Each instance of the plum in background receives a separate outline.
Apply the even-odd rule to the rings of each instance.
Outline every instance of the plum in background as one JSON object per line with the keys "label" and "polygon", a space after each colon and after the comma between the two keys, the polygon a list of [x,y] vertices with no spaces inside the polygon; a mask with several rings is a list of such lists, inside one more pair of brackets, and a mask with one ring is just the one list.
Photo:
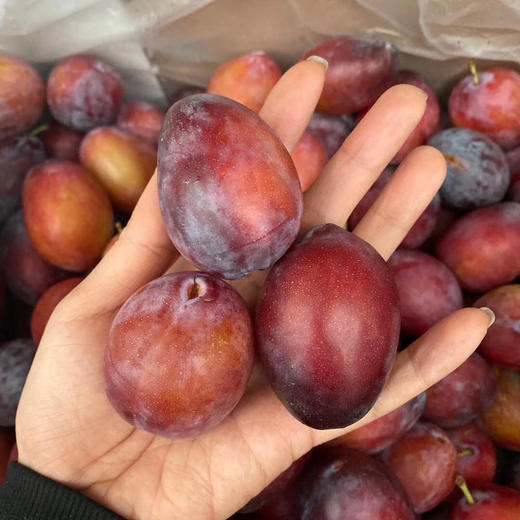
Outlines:
{"label": "plum in background", "polygon": [[298,459],[292,464],[274,480],[259,494],[249,501],[246,505],[241,508],[240,513],[248,513],[260,510],[262,508],[280,495],[285,494],[285,490],[291,486],[296,480],[304,469],[308,462],[310,457],[310,453],[308,453]]}
{"label": "plum in background", "polygon": [[[401,243],[401,247],[408,248],[416,248],[421,246],[434,230],[441,209],[440,196],[436,194],[432,201],[424,211],[409,231]],[[349,228],[354,229],[377,199],[391,179],[396,168],[389,165],[381,174],[354,209],[348,220]]]}
{"label": "plum in background", "polygon": [[323,114],[319,112],[315,112],[312,117],[306,131],[321,139],[325,146],[327,151],[328,158],[332,157],[340,147],[355,126],[354,119],[349,115],[338,116]]}
{"label": "plum in background", "polygon": [[31,243],[25,226],[23,212],[20,210],[9,218],[3,228],[0,237],[1,265],[6,284],[14,295],[27,304],[34,305],[47,288],[66,277],[67,273],[43,260]]}
{"label": "plum in background", "polygon": [[127,213],[131,213],[155,170],[157,159],[157,155],[154,147],[144,140],[117,127],[99,127],[89,132],[82,141],[80,152],[81,163],[92,173],[99,183],[108,193],[115,209]]}
{"label": "plum in background", "polygon": [[31,334],[33,342],[36,346],[39,344],[48,321],[59,302],[84,279],[80,277],[72,277],[57,283],[48,288],[39,299],[32,314],[31,323]]}
{"label": "plum in background", "polygon": [[105,351],[104,372],[107,396],[118,413],[135,427],[169,438],[194,438],[218,425],[234,408],[244,393],[253,365],[253,333],[250,317],[244,302],[236,292],[222,280],[205,273],[183,272],[164,276],[147,284],[128,299],[119,310],[112,324]]}
{"label": "plum in background", "polygon": [[505,149],[510,149],[520,145],[520,127],[518,123],[520,116],[520,75],[512,69],[495,67],[485,71],[468,75],[461,79],[453,89],[449,99],[449,113],[454,126],[470,129],[484,134]]}
{"label": "plum in background", "polygon": [[451,208],[459,210],[468,210],[490,205],[498,202],[503,199],[508,189],[510,178],[509,168],[505,154],[498,145],[482,134],[467,129],[451,128],[434,135],[427,144],[436,148],[444,155],[447,165],[447,175],[440,191],[443,202]]}
{"label": "plum in background", "polygon": [[509,189],[508,192],[508,199],[516,202],[520,202],[520,146],[508,152],[506,155],[508,162],[511,176]]}
{"label": "plum in background", "polygon": [[450,520],[518,520],[520,517],[520,492],[506,487],[493,484],[474,486],[469,491],[469,495],[474,503],[469,503],[467,496],[460,498],[454,508]]}
{"label": "plum in background", "polygon": [[389,468],[393,471],[400,481],[411,500],[416,513],[423,513],[432,509],[441,503],[454,490],[456,471],[456,451],[454,445],[444,431],[434,425],[426,423],[416,423],[407,433],[391,446],[381,453],[382,458]]}
{"label": "plum in background", "polygon": [[25,222],[29,236],[34,247],[43,258],[52,264],[67,270],[80,272],[92,268],[100,258],[105,247],[113,233],[113,211],[107,194],[81,165],[67,161],[51,160],[32,168],[27,175],[24,186],[23,199]]}
{"label": "plum in background", "polygon": [[435,258],[422,252],[413,250],[399,249],[390,258],[388,262],[394,276],[399,293],[401,309],[401,333],[408,337],[417,337],[421,335],[441,319],[463,306],[462,292],[455,276],[444,264]]}
{"label": "plum in background", "polygon": [[227,97],[247,107],[255,112],[259,112],[269,93],[280,78],[282,73],[278,65],[263,51],[259,51],[235,58],[223,64],[218,68],[210,79],[207,90],[208,93]]}
{"label": "plum in background", "polygon": [[492,309],[496,317],[495,322],[479,346],[479,353],[490,362],[503,366],[520,370],[520,285],[516,285],[508,285],[496,288],[482,296],[475,302],[474,307],[488,307]]}
{"label": "plum in background", "polygon": [[388,447],[397,440],[416,423],[422,414],[426,403],[426,394],[423,393],[391,412],[365,425],[335,439],[328,444],[334,445],[342,445],[368,453],[374,454]]}
{"label": "plum in background", "polygon": [[484,430],[475,424],[470,424],[454,429],[446,430],[457,451],[457,470],[464,478],[468,486],[472,486],[492,482],[495,477],[497,466],[497,460],[495,448],[491,440]]}
{"label": "plum in background", "polygon": [[161,128],[164,117],[164,112],[147,102],[142,101],[140,102],[128,102],[123,105],[117,119],[117,126],[130,133],[145,140],[157,148]]}
{"label": "plum in background", "polygon": [[394,83],[397,66],[397,51],[394,46],[387,42],[373,40],[373,41],[356,39],[345,36],[325,40],[306,53],[304,59],[316,54],[329,62],[324,87],[317,108],[321,112],[334,115],[351,114],[362,110],[372,105],[385,90]]}
{"label": "plum in background", "polygon": [[473,353],[466,361],[455,370],[426,391],[427,397],[423,418],[444,428],[453,428],[462,426],[471,422],[490,408],[497,397],[497,381],[489,365],[479,354]]}
{"label": "plum in background", "polygon": [[515,370],[495,369],[498,385],[498,396],[492,406],[481,419],[482,424],[490,437],[497,446],[515,451],[520,451],[520,372]]}
{"label": "plum in background", "polygon": [[310,132],[306,131],[302,136],[296,146],[291,155],[299,177],[302,191],[306,191],[314,182],[318,177],[327,162],[327,152],[325,146],[320,139]]}
{"label": "plum in background", "polygon": [[16,412],[23,387],[35,353],[35,347],[31,340],[27,339],[16,339],[4,343],[0,345],[0,426],[14,426]]}
{"label": "plum in background", "polygon": [[108,125],[115,121],[120,109],[123,97],[123,86],[119,75],[108,63],[93,55],[78,55],[69,56],[56,63],[49,76],[47,86],[47,100],[51,113],[56,120],[66,126],[78,131],[88,131],[97,126]]}
{"label": "plum in background", "polygon": [[42,142],[45,149],[46,156],[50,158],[63,160],[78,161],[79,157],[79,150],[84,134],[62,125],[56,121],[52,121],[47,129],[38,134],[38,136]]}
{"label": "plum in background", "polygon": [[272,268],[266,280],[257,305],[255,328],[258,350],[268,378],[275,392],[291,413],[306,425],[320,429],[345,427],[362,418],[372,407],[384,384],[395,357],[399,334],[399,309],[397,289],[387,265],[371,245],[332,223],[314,228]]}
{"label": "plum in background", "polygon": [[477,292],[484,292],[512,281],[520,274],[520,203],[508,202],[503,202],[498,204],[471,212],[461,218],[451,226],[443,237],[438,242],[436,248],[436,256],[450,268],[456,275],[463,289]]}
{"label": "plum in background", "polygon": [[268,268],[283,255],[294,240],[299,229],[303,205],[301,189],[295,167],[287,150],[268,125],[249,109],[227,98],[208,94],[202,94],[183,99],[171,107],[166,116],[159,145],[158,162],[159,201],[166,229],[174,245],[182,255],[203,270],[231,279],[239,278],[254,270]]}
{"label": "plum in background", "polygon": [[371,520],[414,520],[415,516],[404,491],[397,480],[379,460],[365,453],[347,448],[334,450],[320,459],[311,462],[311,470],[306,476],[308,480],[308,492],[302,494],[303,510],[301,520],[337,520],[341,518],[352,520],[363,520],[367,518]]}
{"label": "plum in background", "polygon": [[0,485],[2,484],[6,475],[9,462],[10,456],[15,440],[14,430],[11,428],[0,427]]}
{"label": "plum in background", "polygon": [[0,97],[1,101],[0,126],[0,140],[15,136],[30,129],[38,121],[42,114],[45,106],[45,84],[39,73],[28,63],[16,57],[0,54],[0,68],[2,72],[0,79]]}
{"label": "plum in background", "polygon": [[26,175],[29,169],[33,166],[44,161],[46,157],[43,144],[38,137],[23,135],[0,140],[0,224],[6,220],[21,204],[23,184]]}

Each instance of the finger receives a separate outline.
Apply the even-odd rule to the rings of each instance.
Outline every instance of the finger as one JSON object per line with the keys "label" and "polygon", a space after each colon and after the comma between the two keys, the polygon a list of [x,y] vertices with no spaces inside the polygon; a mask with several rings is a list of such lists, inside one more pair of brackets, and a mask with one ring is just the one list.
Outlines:
{"label": "finger", "polygon": [[358,236],[371,244],[385,259],[389,258],[430,203],[444,181],[446,174],[446,163],[442,154],[434,148],[427,146],[417,148],[410,153],[396,171],[383,191],[353,231]]}
{"label": "finger", "polygon": [[162,274],[177,254],[166,232],[160,212],[157,185],[157,172],[150,180],[138,202],[127,225],[116,242],[91,273],[78,287],[74,294],[77,310],[89,314],[97,314],[114,311],[132,294],[146,283]]}
{"label": "finger", "polygon": [[343,226],[352,211],[397,152],[421,119],[426,106],[426,95],[421,89],[408,85],[397,85],[387,90],[358,124],[326,166],[321,174],[304,196],[305,201],[302,228],[304,232],[317,225],[325,223],[333,223]]}
{"label": "finger", "polygon": [[488,313],[476,308],[464,308],[453,313],[439,322],[411,345],[398,355],[384,389],[370,412],[360,421],[342,430],[315,431],[314,436],[315,443],[319,444],[355,429],[393,411],[426,390],[458,368],[476,349],[483,339],[490,324],[490,317]]}

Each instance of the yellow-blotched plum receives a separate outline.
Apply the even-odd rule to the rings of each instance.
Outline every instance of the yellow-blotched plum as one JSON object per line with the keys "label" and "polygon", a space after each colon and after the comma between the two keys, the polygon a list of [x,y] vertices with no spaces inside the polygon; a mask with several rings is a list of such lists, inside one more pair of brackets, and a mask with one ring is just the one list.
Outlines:
{"label": "yellow-blotched plum", "polygon": [[346,36],[326,40],[321,43],[306,53],[305,58],[316,55],[328,60],[328,68],[324,87],[318,105],[318,110],[329,114],[351,114],[362,110],[372,105],[381,94],[395,82],[395,78],[397,63],[397,51],[390,43],[381,41],[372,41],[355,39]]}
{"label": "yellow-blotched plum", "polygon": [[104,372],[107,396],[118,413],[135,427],[170,438],[190,438],[198,436],[219,424],[234,408],[244,393],[253,365],[253,334],[250,316],[243,300],[226,282],[209,274],[196,272],[182,272],[164,276],[147,284],[128,299],[114,318],[105,351]]}
{"label": "yellow-blotched plum", "polygon": [[335,225],[328,224],[314,228],[272,268],[266,280],[256,312],[256,328],[257,345],[269,380],[278,396],[295,417],[309,426],[320,429],[345,427],[362,418],[370,409],[381,391],[394,360],[397,348],[400,323],[398,293],[389,267],[370,245],[354,235]]}
{"label": "yellow-blotched plum", "polygon": [[302,194],[295,167],[287,150],[268,125],[249,109],[227,98],[206,94],[183,98],[169,109],[162,128],[158,156],[158,174],[160,207],[168,234],[179,252],[202,270],[231,279],[239,278],[254,270],[268,268],[284,254],[294,240],[299,229],[302,211]]}
{"label": "yellow-blotched plum", "polygon": [[113,212],[108,196],[101,186],[94,180],[86,169],[78,164],[67,161],[50,160],[40,165],[35,166],[29,171],[25,180],[23,196],[24,214],[27,231],[33,245],[39,254],[50,263],[67,270],[80,272],[92,268],[101,257],[103,250],[113,235]]}

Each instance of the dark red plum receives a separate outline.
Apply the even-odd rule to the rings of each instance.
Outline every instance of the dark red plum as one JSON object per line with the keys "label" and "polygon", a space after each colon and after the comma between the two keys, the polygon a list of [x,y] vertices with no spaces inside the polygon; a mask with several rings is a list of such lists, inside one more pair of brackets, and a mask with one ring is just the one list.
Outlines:
{"label": "dark red plum", "polygon": [[310,120],[307,131],[321,139],[325,145],[327,152],[329,158],[333,156],[339,148],[355,126],[354,119],[349,115],[338,116],[323,114],[319,112],[315,112]]}
{"label": "dark red plum", "polygon": [[302,194],[296,170],[287,149],[263,120],[249,109],[227,98],[206,94],[184,98],[171,107],[166,116],[161,133],[158,156],[159,197],[162,215],[169,235],[177,250],[186,258],[203,270],[231,279],[239,278],[256,269],[266,269],[282,256],[294,240],[299,229],[302,211]]}
{"label": "dark red plum", "polygon": [[139,102],[128,102],[124,104],[117,118],[117,126],[130,133],[145,140],[156,147],[158,144],[159,136],[164,116],[164,112],[147,102],[141,101]]}
{"label": "dark red plum", "polygon": [[46,289],[67,276],[66,272],[46,262],[37,252],[30,241],[24,222],[23,212],[20,210],[9,218],[3,228],[0,236],[2,269],[5,281],[11,292],[18,298],[27,304],[34,305]]}
{"label": "dark red plum", "polygon": [[50,123],[49,127],[38,135],[44,146],[47,157],[55,159],[74,161],[79,161],[79,150],[84,134],[66,127],[55,121]]}
{"label": "dark red plum", "polygon": [[413,250],[399,249],[390,258],[388,262],[394,276],[399,293],[401,309],[401,333],[408,337],[416,337],[420,336],[440,320],[463,306],[462,292],[455,276],[444,264],[435,258],[422,252]]}
{"label": "dark red plum", "polygon": [[512,281],[520,274],[520,219],[520,203],[504,202],[487,208],[483,208],[469,213],[453,224],[436,245],[436,256],[450,268],[456,275],[463,289],[475,292],[484,292]]}
{"label": "dark red plum", "polygon": [[509,186],[510,176],[506,156],[499,146],[482,134],[467,129],[451,128],[438,133],[429,140],[428,144],[436,148],[444,155],[447,165],[447,175],[440,191],[443,202],[451,208],[459,210],[468,210],[491,205],[503,199]]}
{"label": "dark red plum", "polygon": [[493,484],[489,484],[471,488],[469,492],[473,503],[469,503],[467,497],[462,497],[455,506],[450,520],[518,520],[520,517],[520,492],[506,487]]}
{"label": "dark red plum", "polygon": [[507,479],[507,485],[512,488],[520,491],[520,453],[514,453],[509,456],[509,465]]}
{"label": "dark red plum", "polygon": [[420,516],[421,520],[450,520],[451,513],[454,505],[444,502],[438,506],[434,509]]}
{"label": "dark red plum", "polygon": [[306,425],[320,429],[345,427],[362,418],[372,407],[384,384],[396,354],[400,326],[398,295],[390,270],[384,261],[370,245],[338,226],[328,224],[314,228],[272,268],[265,282],[256,311],[256,334],[258,350],[268,378],[277,395],[293,415]]}
{"label": "dark red plum", "polygon": [[59,302],[84,279],[80,277],[72,277],[57,283],[48,288],[39,299],[37,304],[34,309],[31,320],[31,335],[35,345],[39,344],[48,321]]}
{"label": "dark red plum", "polygon": [[520,451],[520,372],[515,370],[498,369],[494,368],[498,382],[498,396],[491,407],[481,419],[481,422],[489,436],[497,446],[514,451]]}
{"label": "dark red plum", "polygon": [[433,230],[428,238],[422,246],[423,250],[429,252],[434,252],[437,243],[444,235],[453,224],[457,221],[460,216],[460,214],[453,210],[446,208],[441,205],[439,213],[436,219],[436,222]]}
{"label": "dark red plum", "polygon": [[251,322],[244,300],[223,280],[204,273],[182,272],[164,276],[147,284],[128,299],[118,312],[111,327],[105,352],[104,373],[107,396],[118,413],[135,427],[169,438],[190,438],[198,436],[219,424],[234,408],[244,393],[253,365],[253,335]]}
{"label": "dark red plum", "polygon": [[317,107],[319,111],[333,115],[352,114],[372,105],[385,90],[394,83],[397,66],[397,51],[390,43],[381,41],[372,41],[355,39],[347,36],[325,40],[305,54],[304,58],[316,55],[321,57],[328,61],[328,68],[324,87]]}
{"label": "dark red plum", "polygon": [[490,307],[495,314],[495,322],[479,346],[479,353],[490,362],[499,365],[520,370],[520,284],[503,286],[492,290],[479,298],[475,303],[474,307]]}
{"label": "dark red plum", "polygon": [[472,486],[492,482],[495,477],[497,466],[497,460],[495,448],[491,440],[482,428],[474,424],[470,424],[454,429],[446,430],[446,432],[454,444],[457,451],[457,470],[464,478],[468,486]]}
{"label": "dark red plum", "polygon": [[382,458],[390,469],[395,473],[411,500],[416,513],[423,513],[436,507],[451,493],[455,486],[456,466],[456,451],[454,445],[444,431],[434,425],[426,423],[418,423],[395,443],[381,454]]}
{"label": "dark red plum", "polygon": [[14,426],[17,407],[27,375],[29,371],[35,352],[35,348],[30,339],[16,339],[4,343],[0,345],[0,426]]}
{"label": "dark red plum", "polygon": [[38,121],[42,114],[45,106],[45,84],[39,73],[28,63],[16,57],[0,54],[0,68],[2,72],[0,78],[0,97],[2,101],[0,111],[0,141],[29,130]]}
{"label": "dark red plum", "polygon": [[388,447],[392,444],[408,431],[418,420],[422,414],[425,406],[426,398],[426,394],[423,393],[390,413],[383,416],[368,424],[350,432],[330,442],[331,445],[342,445],[372,454],[379,452]]}
{"label": "dark red plum", "polygon": [[424,78],[411,71],[403,70],[397,73],[396,83],[413,85],[423,90],[428,95],[425,112],[422,118],[403,145],[392,161],[393,164],[398,164],[415,148],[426,143],[438,129],[440,116],[440,106],[436,94]]}
{"label": "dark red plum", "polygon": [[286,489],[294,483],[309,461],[310,453],[309,453],[298,459],[286,470],[282,473],[273,481],[258,495],[249,501],[240,511],[240,513],[248,513],[260,510],[264,506],[279,495],[284,494]]}
{"label": "dark red plum", "polygon": [[23,135],[11,138],[7,138],[0,142],[0,224],[6,220],[15,210],[21,206],[22,190],[25,177],[29,169],[33,166],[45,160],[45,153],[43,145],[39,138]]}
{"label": "dark red plum", "polygon": [[506,154],[509,166],[511,178],[510,181],[510,186],[508,192],[508,199],[516,202],[520,202],[520,147],[517,147]]}
{"label": "dark red plum", "polygon": [[300,139],[291,155],[299,177],[302,191],[306,191],[314,182],[318,177],[327,162],[327,152],[325,147],[320,138],[317,137],[309,132],[305,132]]}
{"label": "dark red plum", "polygon": [[23,201],[25,222],[30,239],[38,253],[48,262],[67,270],[81,272],[92,268],[101,257],[103,251],[113,234],[113,211],[107,194],[82,165],[67,161],[51,160],[34,167],[28,172],[24,186]]}
{"label": "dark red plum", "polygon": [[3,482],[8,468],[10,454],[15,441],[14,429],[10,428],[0,427],[0,486]]}
{"label": "dark red plum", "polygon": [[169,101],[170,105],[171,105],[184,98],[192,95],[205,93],[206,89],[205,88],[193,85],[186,85],[180,87],[173,92],[169,97]]}
{"label": "dark red plum", "polygon": [[490,408],[497,396],[497,381],[489,365],[479,354],[474,353],[466,361],[450,374],[427,390],[426,406],[423,415],[425,419],[445,428],[453,428],[462,426],[471,422]]}
{"label": "dark red plum", "polygon": [[[401,247],[410,248],[416,248],[422,245],[434,230],[440,211],[440,198],[437,193],[432,201],[418,219],[408,233],[401,243]],[[376,200],[390,181],[396,168],[390,166],[386,168],[357,205],[350,216],[348,221],[350,229],[354,229]]]}
{"label": "dark red plum", "polygon": [[337,520],[341,519],[358,520],[414,520],[415,516],[404,491],[397,480],[380,461],[360,451],[343,448],[337,452],[336,456],[317,462],[318,466],[313,469],[313,478],[310,484],[309,493],[303,496],[303,505],[302,520]]}
{"label": "dark red plum", "polygon": [[[290,520],[299,519],[301,516],[301,493],[299,487],[299,479],[289,484],[282,493],[278,494],[261,508],[258,513],[261,520]],[[241,520],[239,516],[236,520]]]}
{"label": "dark red plum", "polygon": [[258,51],[227,61],[218,68],[210,79],[207,90],[208,93],[227,97],[245,106],[255,112],[259,112],[271,90],[280,78],[282,73],[278,65],[263,51]]}
{"label": "dark red plum", "polygon": [[504,149],[510,149],[520,145],[520,128],[518,124],[520,117],[520,74],[510,69],[496,67],[485,71],[468,75],[461,79],[452,91],[449,100],[449,113],[454,126],[471,129],[486,135]]}
{"label": "dark red plum", "polygon": [[49,75],[47,87],[47,99],[51,113],[56,120],[66,126],[78,131],[88,131],[97,126],[108,125],[115,121],[121,106],[123,95],[123,86],[119,74],[108,64],[95,55],[70,55],[57,63]]}

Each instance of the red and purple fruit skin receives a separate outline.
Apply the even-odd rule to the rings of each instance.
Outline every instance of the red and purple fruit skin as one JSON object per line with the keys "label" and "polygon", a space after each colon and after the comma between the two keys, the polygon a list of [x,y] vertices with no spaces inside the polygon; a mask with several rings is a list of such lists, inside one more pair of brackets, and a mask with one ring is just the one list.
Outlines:
{"label": "red and purple fruit skin", "polygon": [[520,203],[508,202],[503,202],[486,208],[482,208],[467,214],[454,223],[436,245],[436,256],[448,266],[456,275],[463,289],[476,292],[484,292],[512,281],[520,274],[520,207]]}
{"label": "red and purple fruit skin", "polygon": [[490,362],[499,365],[520,370],[520,283],[496,288],[480,297],[475,303],[474,307],[487,307],[492,309],[495,314],[495,322],[479,346],[479,353]]}
{"label": "red and purple fruit skin", "polygon": [[451,492],[455,486],[456,466],[456,453],[454,445],[444,431],[434,425],[427,423],[417,423],[400,439],[386,450],[381,453],[382,458],[388,466],[397,476],[411,500],[416,513],[423,513],[432,509],[441,503]]}
{"label": "red and purple fruit skin", "polygon": [[50,160],[40,165],[34,166],[28,173],[24,183],[23,201],[25,222],[30,239],[38,253],[50,263],[67,270],[80,272],[92,268],[101,257],[103,251],[113,234],[113,212],[108,196],[101,186],[93,179],[88,171],[80,165],[69,161]]}
{"label": "red and purple fruit skin", "polygon": [[169,97],[169,101],[170,105],[171,105],[184,98],[192,95],[205,93],[206,89],[198,86],[192,85],[186,85],[180,87],[173,92]]}
{"label": "red and purple fruit skin", "polygon": [[284,254],[294,240],[299,229],[303,205],[301,189],[295,167],[287,150],[268,125],[249,109],[227,98],[208,94],[202,94],[183,99],[172,106],[168,112],[162,129],[158,155],[159,200],[162,214],[168,234],[179,252],[202,270],[231,279],[239,278],[255,270],[268,268]]}
{"label": "red and purple fruit skin", "polygon": [[490,205],[501,201],[507,192],[510,180],[510,174],[506,156],[499,146],[484,135],[467,129],[459,128],[450,128],[435,135],[429,140],[428,144],[436,148],[444,155],[447,165],[447,175],[440,192],[443,201],[448,207],[459,210],[469,210]]}
{"label": "red and purple fruit skin", "polygon": [[517,147],[506,154],[509,166],[511,176],[509,189],[508,192],[508,199],[516,202],[520,202],[520,147]]}
{"label": "red and purple fruit skin", "polygon": [[87,131],[97,126],[108,125],[115,121],[120,109],[123,97],[123,86],[119,74],[108,64],[95,55],[70,55],[57,63],[50,73],[47,86],[47,99],[52,116],[62,124],[75,130]]}
{"label": "red and purple fruit skin", "polygon": [[66,277],[67,273],[43,260],[31,243],[25,226],[23,213],[21,209],[9,218],[2,229],[1,238],[1,260],[4,279],[11,292],[18,298],[29,305],[34,305],[47,288]]}
{"label": "red and purple fruit skin", "polygon": [[473,353],[466,361],[450,374],[427,390],[426,406],[423,415],[425,419],[444,428],[453,428],[462,426],[471,422],[490,408],[497,397],[497,381],[489,365],[479,354]]}
{"label": "red and purple fruit skin", "polygon": [[46,154],[48,158],[63,160],[75,161],[79,161],[79,150],[84,134],[66,127],[55,121],[50,123],[49,128],[38,135],[44,146]]}
{"label": "red and purple fruit skin", "polygon": [[4,481],[6,475],[9,462],[10,455],[15,439],[14,430],[11,428],[0,427],[0,486]]}
{"label": "red and purple fruit skin", "polygon": [[156,107],[146,102],[128,102],[123,105],[117,119],[117,126],[130,133],[145,140],[156,147],[158,144],[161,127],[164,119],[164,113]]}
{"label": "red and purple fruit skin", "polygon": [[483,485],[470,489],[471,494],[476,503],[470,505],[465,497],[460,498],[453,511],[450,520],[518,520],[520,517],[520,492],[506,487],[493,484]]}
{"label": "red and purple fruit skin", "polygon": [[417,337],[421,335],[441,319],[463,306],[462,292],[455,276],[443,263],[431,256],[416,250],[398,249],[390,258],[388,263],[393,273],[399,293],[401,308],[401,333],[408,337]]}
{"label": "red and purple fruit skin", "polygon": [[315,112],[310,120],[307,131],[321,139],[327,149],[328,158],[332,157],[340,147],[355,125],[354,119],[349,115],[338,116],[323,114],[319,112]]}
{"label": "red and purple fruit skin", "polygon": [[1,101],[0,112],[0,140],[12,137],[29,130],[39,119],[44,111],[45,103],[45,84],[39,73],[28,63],[16,57],[0,54],[0,97]]}
{"label": "red and purple fruit skin", "polygon": [[50,287],[43,293],[33,311],[31,321],[31,334],[33,341],[36,346],[39,344],[44,332],[46,326],[54,310],[60,301],[80,283],[84,279],[80,277],[72,277],[57,283]]}
{"label": "red and purple fruit skin", "polygon": [[491,440],[484,430],[475,424],[470,424],[454,429],[446,430],[446,432],[454,444],[457,451],[457,470],[464,478],[468,486],[473,486],[492,482],[495,477],[497,466],[497,460],[495,448]]}
{"label": "red and purple fruit skin", "polygon": [[318,460],[311,470],[308,492],[302,496],[303,506],[301,520],[338,520],[342,519],[357,520],[416,520],[406,494],[394,475],[378,460],[365,453],[346,448],[334,451],[322,460]]}
{"label": "red and purple fruit skin", "polygon": [[196,437],[216,426],[232,411],[244,393],[253,365],[253,336],[251,320],[244,302],[238,294],[222,280],[205,273],[182,272],[164,276],[147,284],[128,299],[118,312],[111,327],[105,352],[104,373],[107,395],[117,412],[135,427],[169,438],[191,438]]}
{"label": "red and purple fruit skin", "polygon": [[4,222],[21,204],[23,184],[26,175],[29,169],[33,166],[44,161],[46,156],[42,142],[35,136],[20,135],[15,137],[5,139],[0,142],[0,223]]}
{"label": "red and purple fruit skin", "polygon": [[520,127],[518,123],[520,116],[520,74],[510,69],[496,67],[477,74],[478,80],[478,85],[472,75],[465,76],[452,90],[449,101],[449,113],[454,126],[471,129],[484,134],[506,150],[520,145]]}
{"label": "red and purple fruit skin", "polygon": [[305,54],[304,59],[316,54],[329,62],[324,87],[317,107],[319,111],[335,115],[352,114],[372,105],[385,90],[394,83],[397,65],[397,51],[390,43],[381,41],[373,41],[354,39],[347,36],[325,40]]}
{"label": "red and purple fruit skin", "polygon": [[293,415],[306,425],[320,429],[345,427],[362,418],[372,407],[384,384],[395,357],[398,341],[400,322],[398,296],[396,287],[387,264],[370,245],[338,226],[328,224],[314,228],[272,268],[265,282],[256,311],[256,335],[258,349],[268,378],[277,395]]}
{"label": "red and purple fruit skin", "polygon": [[400,407],[368,424],[354,430],[330,442],[331,445],[342,445],[371,454],[377,453],[388,447],[396,441],[410,429],[418,420],[422,414],[426,403],[426,394],[422,393],[415,398]]}
{"label": "red and purple fruit skin", "polygon": [[325,146],[320,138],[311,133],[306,131],[299,140],[291,155],[298,174],[302,191],[304,192],[311,187],[320,174],[327,162],[327,152]]}

